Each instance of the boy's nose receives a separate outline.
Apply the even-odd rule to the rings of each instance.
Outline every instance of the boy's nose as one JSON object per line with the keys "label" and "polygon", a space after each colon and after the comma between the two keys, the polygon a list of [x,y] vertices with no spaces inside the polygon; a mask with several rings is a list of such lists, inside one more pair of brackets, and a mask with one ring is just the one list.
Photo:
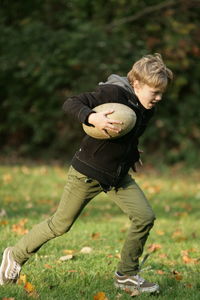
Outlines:
{"label": "boy's nose", "polygon": [[155,99],[156,101],[160,101],[162,99],[162,95],[161,94],[157,94],[159,95],[156,95]]}

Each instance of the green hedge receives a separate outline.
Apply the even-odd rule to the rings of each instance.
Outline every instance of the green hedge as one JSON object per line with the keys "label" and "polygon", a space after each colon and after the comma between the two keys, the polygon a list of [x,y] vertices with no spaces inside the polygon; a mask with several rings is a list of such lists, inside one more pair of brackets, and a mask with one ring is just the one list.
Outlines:
{"label": "green hedge", "polygon": [[199,76],[200,70],[199,21],[198,17],[200,10],[199,1],[167,1],[145,0],[141,1],[111,0],[105,5],[103,0],[95,1],[77,0],[71,1],[63,0],[35,1],[31,0],[27,2],[21,1],[14,2],[9,7],[6,1],[2,1],[0,13],[0,62],[1,116],[0,130],[1,136],[1,152],[9,154],[14,152],[18,155],[39,156],[43,155],[55,157],[70,156],[77,146],[82,135],[81,125],[62,113],[62,104],[68,96],[93,89],[99,81],[104,81],[110,73],[117,73],[123,76],[128,72],[135,60],[148,53],[160,52],[168,66],[174,71],[175,79],[158,110],[158,114],[143,140],[144,145],[150,153],[158,157],[161,152],[166,162],[172,163],[185,160],[190,163],[199,164],[198,154],[200,131],[199,97],[200,93]]}

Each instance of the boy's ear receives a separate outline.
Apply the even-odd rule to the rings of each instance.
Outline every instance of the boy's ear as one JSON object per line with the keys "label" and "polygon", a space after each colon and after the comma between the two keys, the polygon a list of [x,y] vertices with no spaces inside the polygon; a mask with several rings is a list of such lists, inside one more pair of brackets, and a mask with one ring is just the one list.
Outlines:
{"label": "boy's ear", "polygon": [[140,86],[140,82],[138,80],[134,80],[133,83],[134,90],[135,88],[137,90]]}

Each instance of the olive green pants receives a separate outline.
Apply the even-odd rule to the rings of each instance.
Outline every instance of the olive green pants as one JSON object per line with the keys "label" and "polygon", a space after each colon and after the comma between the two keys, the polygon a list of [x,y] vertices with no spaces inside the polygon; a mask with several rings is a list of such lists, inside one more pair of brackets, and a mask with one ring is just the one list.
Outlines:
{"label": "olive green pants", "polygon": [[[85,206],[97,195],[103,191],[102,188],[96,180],[91,179],[84,175],[78,172],[72,167],[70,167],[67,178],[67,180],[61,200],[55,213],[53,216],[41,223],[33,227],[13,248],[13,255],[15,260],[21,264],[25,263],[34,253],[38,251],[40,247],[48,241],[69,231],[71,227]],[[124,274],[133,275],[137,273],[139,264],[139,258],[142,254],[144,245],[148,236],[149,232],[153,225],[155,217],[151,208],[142,191],[131,177],[129,174],[122,181],[118,189],[112,189],[106,193],[121,209],[129,217],[131,224],[121,254],[121,260],[118,266],[118,271]]]}

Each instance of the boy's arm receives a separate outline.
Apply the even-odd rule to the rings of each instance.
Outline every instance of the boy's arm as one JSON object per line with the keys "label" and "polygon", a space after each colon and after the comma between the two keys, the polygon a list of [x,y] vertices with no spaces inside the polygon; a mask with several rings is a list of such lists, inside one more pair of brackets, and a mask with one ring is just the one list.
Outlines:
{"label": "boy's arm", "polygon": [[101,104],[108,102],[114,102],[114,99],[117,99],[118,95],[117,94],[117,90],[111,86],[106,86],[102,87],[98,87],[94,92],[83,93],[79,95],[75,96],[69,98],[64,102],[63,109],[65,112],[70,114],[80,121],[78,122],[84,123],[88,126],[88,118],[91,113],[94,113],[93,108]]}
{"label": "boy's arm", "polygon": [[120,132],[120,129],[114,126],[113,124],[122,124],[122,122],[115,120],[108,119],[106,115],[112,114],[115,110],[109,110],[102,112],[97,113],[92,110],[95,107],[101,104],[109,102],[114,102],[118,95],[117,94],[116,88],[106,86],[106,87],[102,88],[98,88],[95,92],[88,93],[84,93],[70,98],[63,104],[63,109],[66,113],[70,113],[82,123],[93,126],[102,131],[105,135],[109,137],[107,130],[110,130],[114,132]]}

